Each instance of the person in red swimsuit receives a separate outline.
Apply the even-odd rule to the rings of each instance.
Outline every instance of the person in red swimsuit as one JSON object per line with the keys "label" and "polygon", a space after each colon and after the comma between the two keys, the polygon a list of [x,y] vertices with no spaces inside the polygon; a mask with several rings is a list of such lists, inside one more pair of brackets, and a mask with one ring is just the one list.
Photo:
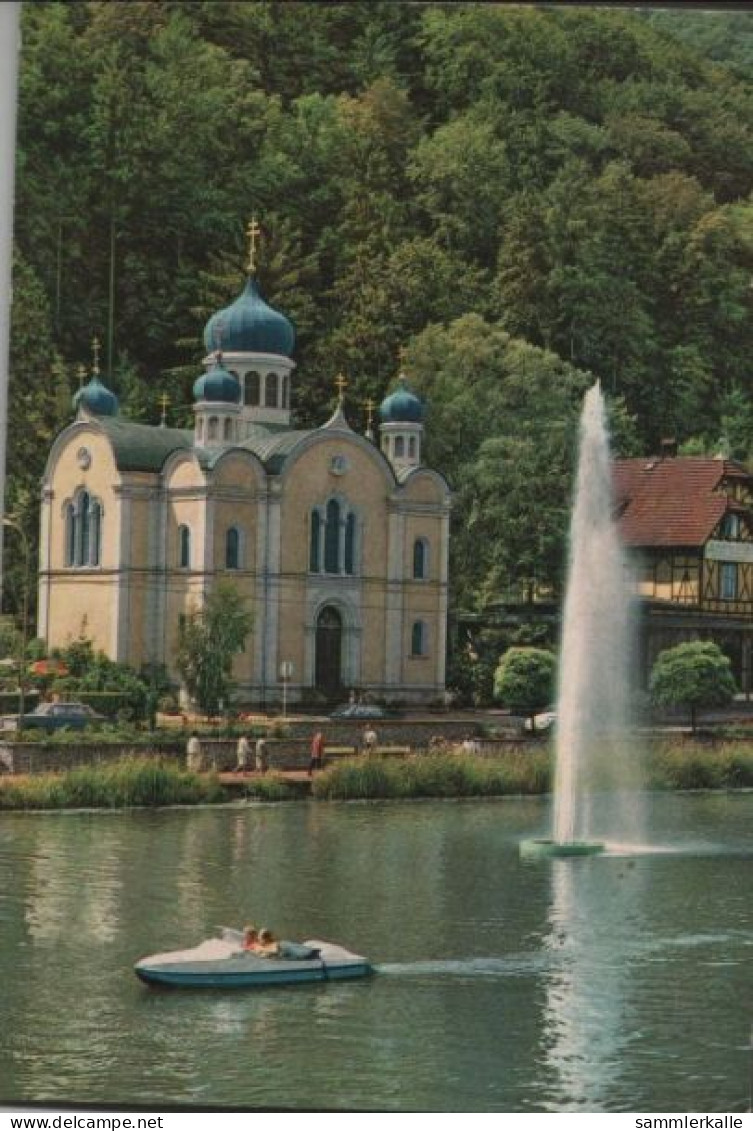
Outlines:
{"label": "person in red swimsuit", "polygon": [[245,951],[253,951],[258,949],[259,941],[259,937],[256,928],[252,925],[248,925],[244,928],[243,935],[242,949]]}

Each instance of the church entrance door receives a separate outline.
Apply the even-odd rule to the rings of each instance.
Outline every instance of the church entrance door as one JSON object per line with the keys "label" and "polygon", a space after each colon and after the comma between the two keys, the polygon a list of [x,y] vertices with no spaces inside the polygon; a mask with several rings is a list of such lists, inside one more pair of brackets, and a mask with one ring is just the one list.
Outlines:
{"label": "church entrance door", "polygon": [[342,647],[342,618],[335,607],[328,605],[323,608],[317,618],[315,652],[315,687],[330,699],[337,698],[342,686],[341,667]]}

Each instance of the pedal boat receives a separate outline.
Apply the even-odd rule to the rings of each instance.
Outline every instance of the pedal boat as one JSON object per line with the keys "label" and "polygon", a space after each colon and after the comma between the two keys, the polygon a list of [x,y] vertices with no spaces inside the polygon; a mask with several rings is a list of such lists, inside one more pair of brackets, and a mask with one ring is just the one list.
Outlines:
{"label": "pedal boat", "polygon": [[147,984],[188,988],[235,988],[258,987],[362,978],[372,973],[372,966],[366,958],[355,954],[336,944],[314,939],[301,943],[281,942],[279,956],[264,957],[242,949],[242,933],[230,928],[222,928],[220,937],[206,940],[194,948],[148,956],[138,961],[134,968],[136,975]]}

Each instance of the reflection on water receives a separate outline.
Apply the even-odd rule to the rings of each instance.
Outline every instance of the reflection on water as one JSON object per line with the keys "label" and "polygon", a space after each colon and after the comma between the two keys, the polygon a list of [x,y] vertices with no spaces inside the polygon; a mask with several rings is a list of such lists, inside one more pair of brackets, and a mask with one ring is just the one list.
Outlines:
{"label": "reflection on water", "polygon": [[643,930],[641,906],[644,874],[633,868],[623,868],[616,876],[605,859],[576,861],[571,858],[551,861],[552,897],[548,945],[559,953],[560,962],[548,981],[544,1025],[547,1036],[547,1061],[556,1082],[548,1107],[555,1111],[581,1110],[592,1111],[607,1110],[632,1032],[629,1021],[630,994],[628,985],[632,957]]}
{"label": "reflection on water", "polygon": [[[753,955],[753,893],[749,854],[753,796],[656,796],[649,838],[675,850],[527,863],[519,858],[518,841],[548,827],[548,808],[543,800],[375,805],[301,805],[110,814],[4,815],[0,818],[0,959],[3,965],[0,1037],[0,1100],[131,1104],[447,1111],[743,1110],[746,1095],[750,960]],[[329,937],[373,958],[378,972],[370,981],[234,993],[153,991],[138,983],[131,969],[142,955],[198,943],[220,924],[239,925],[249,919],[276,927],[285,937]]]}

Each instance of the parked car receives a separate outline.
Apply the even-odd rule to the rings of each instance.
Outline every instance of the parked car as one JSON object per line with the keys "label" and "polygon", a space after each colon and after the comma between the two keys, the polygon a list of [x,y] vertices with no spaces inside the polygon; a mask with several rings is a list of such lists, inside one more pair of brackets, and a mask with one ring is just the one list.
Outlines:
{"label": "parked car", "polygon": [[543,732],[549,731],[555,726],[557,719],[556,711],[551,710],[537,714],[533,717],[533,721],[529,716],[524,723],[524,729],[528,731]]}
{"label": "parked car", "polygon": [[107,720],[103,715],[99,714],[86,704],[75,702],[55,702],[41,704],[30,713],[3,716],[0,722],[3,730],[40,729],[50,732],[66,728],[79,730],[104,724]]}
{"label": "parked car", "polygon": [[375,720],[391,717],[392,712],[385,708],[375,704],[361,703],[348,703],[339,706],[330,713],[330,718],[335,719],[368,720]]}

